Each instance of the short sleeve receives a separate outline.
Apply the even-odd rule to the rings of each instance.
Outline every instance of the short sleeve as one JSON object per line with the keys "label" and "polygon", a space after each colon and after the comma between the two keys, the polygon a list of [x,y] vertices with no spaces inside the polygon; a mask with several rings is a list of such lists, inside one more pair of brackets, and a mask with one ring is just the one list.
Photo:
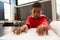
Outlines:
{"label": "short sleeve", "polygon": [[42,19],[42,24],[46,26],[49,26],[49,24],[47,20],[48,20],[47,16],[43,16]]}
{"label": "short sleeve", "polygon": [[28,16],[26,21],[25,24],[28,25],[29,29],[31,25],[30,20],[30,18],[32,17]]}

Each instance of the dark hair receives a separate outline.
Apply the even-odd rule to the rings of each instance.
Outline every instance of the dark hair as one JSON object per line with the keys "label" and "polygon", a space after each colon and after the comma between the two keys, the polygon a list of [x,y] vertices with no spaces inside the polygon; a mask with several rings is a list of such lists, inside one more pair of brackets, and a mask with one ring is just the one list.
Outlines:
{"label": "dark hair", "polygon": [[32,4],[32,8],[35,7],[41,7],[41,3],[39,2],[35,2]]}

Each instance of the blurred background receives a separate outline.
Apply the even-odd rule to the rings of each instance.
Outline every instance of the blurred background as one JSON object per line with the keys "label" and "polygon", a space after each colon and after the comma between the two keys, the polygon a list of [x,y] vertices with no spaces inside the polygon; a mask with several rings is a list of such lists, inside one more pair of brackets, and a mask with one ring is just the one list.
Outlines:
{"label": "blurred background", "polygon": [[[48,17],[48,20],[50,24],[51,21],[60,20],[60,3],[59,3],[60,2],[59,0],[22,0],[20,1],[20,0],[0,0],[0,36],[2,36],[3,35],[10,32],[12,30],[12,26],[10,26],[9,27],[7,26],[7,27],[3,27],[3,25],[5,22],[7,22],[7,21],[11,23],[12,22],[15,23],[15,21],[18,21],[19,22],[19,21],[24,21],[22,24],[24,23],[28,16],[30,15],[31,6],[35,1],[39,1],[42,4],[42,8],[44,10],[44,15],[46,15]],[[10,21],[12,21],[10,22]]]}

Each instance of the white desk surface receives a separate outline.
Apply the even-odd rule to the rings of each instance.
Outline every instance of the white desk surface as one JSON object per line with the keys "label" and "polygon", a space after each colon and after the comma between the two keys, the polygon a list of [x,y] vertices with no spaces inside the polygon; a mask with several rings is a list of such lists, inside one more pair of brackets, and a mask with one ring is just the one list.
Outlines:
{"label": "white desk surface", "polygon": [[38,36],[38,34],[36,32],[36,28],[32,28],[30,29],[29,29],[27,33],[23,33],[19,35],[12,34],[14,33],[12,32],[7,34],[1,37],[0,38],[0,39],[5,40],[60,40],[60,38],[51,30],[49,30],[49,34],[48,35]]}

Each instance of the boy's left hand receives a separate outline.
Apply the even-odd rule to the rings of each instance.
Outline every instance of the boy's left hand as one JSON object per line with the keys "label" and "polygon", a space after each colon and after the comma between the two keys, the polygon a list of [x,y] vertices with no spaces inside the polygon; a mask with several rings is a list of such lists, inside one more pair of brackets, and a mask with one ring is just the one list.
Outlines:
{"label": "boy's left hand", "polygon": [[36,32],[37,32],[39,36],[40,34],[43,35],[43,31],[44,31],[43,27],[47,27],[49,29],[47,26],[43,25],[39,25],[37,28]]}

